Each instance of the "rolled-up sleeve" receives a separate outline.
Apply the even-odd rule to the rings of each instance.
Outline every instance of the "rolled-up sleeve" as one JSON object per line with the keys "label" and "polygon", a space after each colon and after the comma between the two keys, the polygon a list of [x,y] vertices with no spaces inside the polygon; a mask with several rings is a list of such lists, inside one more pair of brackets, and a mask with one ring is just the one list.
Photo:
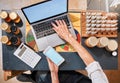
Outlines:
{"label": "rolled-up sleeve", "polygon": [[88,77],[92,80],[92,83],[109,83],[107,78],[100,65],[97,61],[95,61],[90,64],[85,68],[88,73]]}

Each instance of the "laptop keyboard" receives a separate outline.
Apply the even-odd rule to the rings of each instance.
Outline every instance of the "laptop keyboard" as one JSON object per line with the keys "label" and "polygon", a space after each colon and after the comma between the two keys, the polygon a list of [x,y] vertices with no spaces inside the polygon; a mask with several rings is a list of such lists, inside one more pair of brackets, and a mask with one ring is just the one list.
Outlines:
{"label": "laptop keyboard", "polygon": [[[64,16],[63,16],[50,20],[49,20],[45,22],[34,25],[33,24],[33,28],[34,28],[37,39],[45,36],[50,35],[54,33],[56,32],[52,29],[53,26],[51,24],[52,22],[55,23],[54,21],[57,20],[64,20],[66,22],[67,26],[70,26],[70,25],[67,15]],[[71,27],[69,27],[69,28],[70,28]]]}

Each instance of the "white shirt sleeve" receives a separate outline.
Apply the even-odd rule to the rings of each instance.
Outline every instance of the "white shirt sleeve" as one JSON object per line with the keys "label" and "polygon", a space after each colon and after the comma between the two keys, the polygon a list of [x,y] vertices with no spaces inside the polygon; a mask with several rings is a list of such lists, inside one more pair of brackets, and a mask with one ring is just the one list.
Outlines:
{"label": "white shirt sleeve", "polygon": [[107,78],[100,65],[98,62],[95,61],[93,62],[86,67],[85,69],[86,69],[88,73],[88,77],[92,80],[92,83],[109,83]]}

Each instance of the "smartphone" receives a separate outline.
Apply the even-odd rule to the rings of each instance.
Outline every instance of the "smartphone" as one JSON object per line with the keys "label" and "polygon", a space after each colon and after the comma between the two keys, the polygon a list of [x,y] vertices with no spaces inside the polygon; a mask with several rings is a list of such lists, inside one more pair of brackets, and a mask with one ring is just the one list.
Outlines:
{"label": "smartphone", "polygon": [[47,57],[58,66],[59,66],[66,60],[56,51],[55,50],[53,47],[49,46],[43,51],[43,54]]}

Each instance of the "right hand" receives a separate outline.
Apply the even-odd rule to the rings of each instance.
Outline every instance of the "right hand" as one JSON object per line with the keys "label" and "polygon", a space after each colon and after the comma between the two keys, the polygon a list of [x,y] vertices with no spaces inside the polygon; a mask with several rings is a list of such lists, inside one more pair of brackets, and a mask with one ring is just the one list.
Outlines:
{"label": "right hand", "polygon": [[[56,24],[52,23],[53,28],[56,32],[61,38],[64,39],[64,40],[69,41],[70,39],[69,39],[69,36],[72,36],[67,27],[67,26],[64,20],[56,20],[55,22],[56,22]],[[56,25],[56,24],[58,24]]]}

